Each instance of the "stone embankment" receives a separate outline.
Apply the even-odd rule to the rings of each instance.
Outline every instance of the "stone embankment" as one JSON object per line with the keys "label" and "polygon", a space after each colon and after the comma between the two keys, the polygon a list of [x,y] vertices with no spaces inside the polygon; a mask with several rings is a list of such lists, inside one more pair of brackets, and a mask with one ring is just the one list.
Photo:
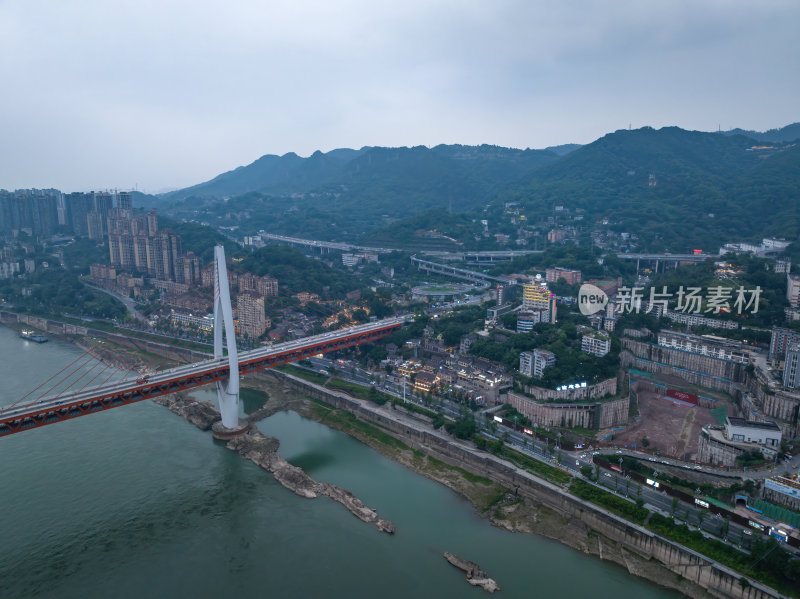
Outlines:
{"label": "stone embankment", "polygon": [[[691,596],[712,596],[728,599],[773,599],[783,595],[765,585],[724,565],[570,494],[567,490],[540,479],[507,462],[451,438],[390,408],[378,406],[314,384],[285,373],[275,372],[289,386],[306,395],[323,401],[334,408],[347,411],[359,420],[381,428],[410,447],[449,464],[486,478],[515,492],[526,500],[531,500],[539,513],[552,512],[562,519],[561,530],[551,536],[589,555],[598,555],[603,559],[617,562],[633,574],[642,576]],[[523,522],[525,528],[540,532],[534,523]],[[602,537],[603,549],[599,550],[599,542]]]}
{"label": "stone embankment", "polygon": [[488,592],[493,593],[501,587],[492,579],[475,563],[445,551],[444,556],[450,564],[465,572],[467,582],[474,586],[479,586]]}
{"label": "stone embankment", "polygon": [[[379,519],[376,511],[364,505],[362,501],[345,489],[329,483],[319,483],[309,476],[300,468],[292,465],[276,453],[279,447],[279,440],[266,436],[254,429],[248,433],[234,438],[227,443],[227,447],[264,469],[272,473],[276,481],[299,496],[310,499],[320,496],[326,496],[346,507],[351,513],[364,522],[374,523],[378,530],[390,534],[395,533],[395,527],[390,521]],[[160,405],[179,415],[202,430],[210,430],[214,423],[220,420],[219,412],[209,403],[197,401],[183,394],[179,393],[153,399]]]}

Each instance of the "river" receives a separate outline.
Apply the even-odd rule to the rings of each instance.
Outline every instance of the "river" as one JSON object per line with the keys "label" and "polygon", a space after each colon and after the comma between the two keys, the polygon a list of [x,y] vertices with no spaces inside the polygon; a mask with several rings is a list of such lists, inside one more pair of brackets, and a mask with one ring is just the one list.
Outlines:
{"label": "river", "polygon": [[[328,498],[301,499],[279,485],[266,473],[161,406],[145,402],[0,439],[0,597],[107,598],[177,597],[214,598],[231,596],[296,598],[321,597],[407,598],[435,596],[439,599],[484,596],[483,590],[470,587],[441,554],[446,550],[478,563],[501,585],[503,597],[605,597],[647,599],[679,596],[632,576],[618,566],[591,558],[548,539],[499,530],[478,516],[468,502],[445,487],[405,469],[348,436],[287,411],[261,422],[260,430],[281,440],[280,454],[318,479],[346,487],[398,527],[394,537],[380,533]],[[13,331],[0,326],[0,374],[4,383],[0,405],[9,405],[83,353],[78,348],[57,339],[41,345],[19,339]]]}

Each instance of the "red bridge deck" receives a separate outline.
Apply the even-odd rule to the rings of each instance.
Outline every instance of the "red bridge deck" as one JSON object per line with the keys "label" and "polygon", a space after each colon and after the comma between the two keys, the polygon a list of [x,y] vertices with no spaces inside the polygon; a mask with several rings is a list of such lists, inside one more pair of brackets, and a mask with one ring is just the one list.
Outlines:
{"label": "red bridge deck", "polygon": [[[45,398],[34,402],[7,408],[0,408],[0,437],[28,430],[171,393],[228,379],[230,373],[227,357],[182,366],[156,373],[145,379],[127,379],[105,384],[97,388]],[[239,355],[239,370],[242,375],[316,355],[374,341],[384,337],[396,330],[406,321],[402,318],[391,318],[268,347],[247,351]]]}

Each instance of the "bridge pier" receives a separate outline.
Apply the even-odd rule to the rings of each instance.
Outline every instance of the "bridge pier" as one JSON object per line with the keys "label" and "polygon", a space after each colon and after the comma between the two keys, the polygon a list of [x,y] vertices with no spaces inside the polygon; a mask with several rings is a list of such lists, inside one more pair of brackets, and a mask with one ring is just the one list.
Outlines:
{"label": "bridge pier", "polygon": [[248,421],[239,419],[239,366],[230,296],[230,290],[223,246],[215,246],[214,251],[215,258],[214,295],[214,358],[223,359],[223,330],[225,338],[229,368],[229,377],[227,381],[220,381],[216,383],[218,403],[222,419],[212,427],[212,433],[215,438],[227,440],[248,431],[249,425]]}

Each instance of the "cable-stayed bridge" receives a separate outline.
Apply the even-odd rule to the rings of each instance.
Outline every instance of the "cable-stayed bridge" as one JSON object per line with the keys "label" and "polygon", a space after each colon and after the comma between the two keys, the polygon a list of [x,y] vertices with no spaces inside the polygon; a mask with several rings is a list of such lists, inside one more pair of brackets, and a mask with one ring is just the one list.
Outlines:
{"label": "cable-stayed bridge", "polygon": [[[125,379],[95,388],[38,400],[36,402],[0,410],[0,436],[8,435],[152,398],[179,391],[228,380],[231,374],[227,356],[181,366],[144,377]],[[298,340],[243,352],[238,357],[240,375],[310,357],[317,354],[329,352],[380,339],[398,329],[405,321],[401,318],[391,318]]]}
{"label": "cable-stayed bridge", "polygon": [[[254,349],[240,353],[236,347],[226,265],[222,246],[215,250],[214,358],[146,374],[140,374],[87,389],[69,390],[0,409],[0,437],[142,401],[164,395],[209,384],[216,384],[222,421],[222,433],[235,433],[247,429],[239,421],[239,376],[320,354],[378,340],[389,335],[403,325],[405,317],[389,318],[274,345]],[[223,340],[227,348],[227,355],[223,351]]]}

